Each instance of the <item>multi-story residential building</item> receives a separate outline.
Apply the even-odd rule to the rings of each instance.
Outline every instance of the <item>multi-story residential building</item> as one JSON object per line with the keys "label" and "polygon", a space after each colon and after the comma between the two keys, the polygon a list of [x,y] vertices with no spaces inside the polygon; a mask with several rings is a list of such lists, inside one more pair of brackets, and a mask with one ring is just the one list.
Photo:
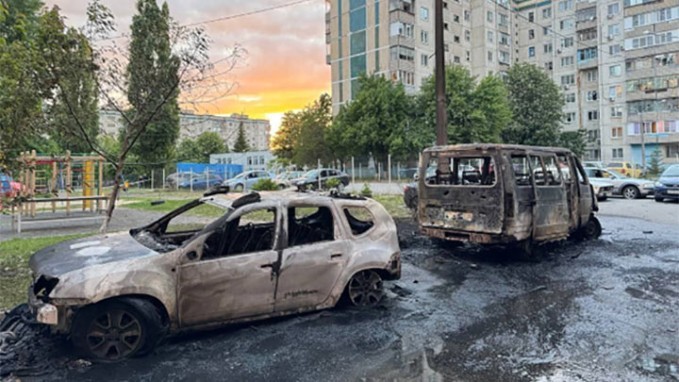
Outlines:
{"label": "multi-story residential building", "polygon": [[[642,140],[647,162],[657,147],[661,152],[665,163],[679,163],[679,4],[679,0],[517,0],[511,2],[492,0],[445,0],[444,5],[444,31],[446,62],[463,65],[477,76],[503,72],[513,62],[531,62],[544,69],[562,89],[565,98],[564,131],[585,130],[588,141],[586,159],[608,162],[624,160],[642,164]],[[327,62],[331,65],[332,79],[333,113],[356,92],[356,79],[361,72],[383,74],[403,83],[409,92],[416,92],[424,80],[433,73],[434,31],[433,24],[434,0],[331,0],[326,17]]]}
{"label": "multi-story residential building", "polygon": [[[248,144],[252,150],[268,150],[270,138],[270,124],[268,120],[260,119],[250,119],[247,115],[239,114],[233,114],[229,116],[223,116],[199,114],[194,114],[187,111],[180,113],[180,141],[187,138],[194,139],[204,132],[215,132],[219,134],[229,148],[233,147],[237,138],[240,124],[243,128]],[[100,111],[99,124],[101,133],[111,135],[117,135],[121,128],[124,126],[122,118],[117,111],[104,109]]]}
{"label": "multi-story residential building", "polygon": [[[677,63],[679,56],[679,0],[561,0],[555,1],[533,0],[515,1],[520,60],[534,63],[544,68],[563,89],[565,100],[565,130],[585,129],[588,140],[586,159],[599,160],[606,162],[623,160],[642,164],[642,140],[647,162],[657,147],[667,163],[679,162],[679,79]],[[547,49],[551,43],[554,49]]]}
{"label": "multi-story residential building", "polygon": [[[434,70],[434,0],[329,0],[326,21],[327,64],[331,65],[332,83],[333,113],[337,113],[341,105],[352,99],[357,89],[357,79],[361,73],[385,75],[404,84],[407,92],[415,93]],[[514,58],[512,13],[507,0],[446,0],[444,4],[444,16],[445,62],[452,64],[460,64],[470,69],[473,75],[481,76],[506,71]]]}

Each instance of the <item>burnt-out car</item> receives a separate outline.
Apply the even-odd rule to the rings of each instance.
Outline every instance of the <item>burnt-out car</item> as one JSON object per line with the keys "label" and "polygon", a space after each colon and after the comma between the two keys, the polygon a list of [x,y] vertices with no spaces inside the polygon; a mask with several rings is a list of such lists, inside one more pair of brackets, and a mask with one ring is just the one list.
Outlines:
{"label": "burnt-out car", "polygon": [[[378,304],[383,295],[383,280],[400,278],[400,252],[395,224],[383,206],[370,199],[288,192],[265,194],[251,193],[235,199],[219,194],[198,199],[144,227],[121,233],[101,235],[67,242],[41,250],[32,256],[30,263],[35,279],[29,292],[29,303],[37,321],[51,326],[53,332],[67,334],[85,356],[96,359],[115,360],[143,354],[151,350],[165,334],[334,307],[342,299],[356,306],[372,306]],[[219,215],[212,210],[199,215],[194,211],[207,208],[224,212]],[[198,215],[218,216],[208,223]]]}
{"label": "burnt-out car", "polygon": [[[431,237],[453,241],[483,244],[518,244],[529,250],[533,244],[561,240],[574,235],[592,239],[600,235],[601,227],[594,214],[598,209],[597,199],[586,173],[578,159],[568,149],[514,145],[468,144],[453,146],[437,146],[425,150],[422,155],[418,188],[418,221],[421,232]],[[429,167],[436,167],[434,177],[424,176]]]}

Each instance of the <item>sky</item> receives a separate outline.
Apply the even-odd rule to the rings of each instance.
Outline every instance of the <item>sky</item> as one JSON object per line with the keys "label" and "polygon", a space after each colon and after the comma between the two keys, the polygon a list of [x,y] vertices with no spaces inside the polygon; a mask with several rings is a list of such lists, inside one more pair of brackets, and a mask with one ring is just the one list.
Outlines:
{"label": "sky", "polygon": [[[330,69],[325,60],[325,0],[310,0],[303,3],[262,13],[206,24],[204,28],[212,41],[210,51],[210,61],[216,61],[228,54],[237,44],[247,52],[233,71],[223,77],[225,81],[236,82],[234,89],[225,97],[200,107],[199,113],[223,114],[242,113],[254,118],[265,118],[271,121],[273,133],[278,126],[284,111],[298,110],[311,103],[330,88]],[[294,0],[167,0],[172,17],[180,24],[191,24],[246,13],[289,3]],[[78,27],[84,25],[87,0],[44,0],[47,6],[58,5],[68,25]],[[129,25],[135,10],[136,0],[101,0],[115,15],[120,35],[129,33]],[[215,73],[221,73],[226,67],[214,68]]]}

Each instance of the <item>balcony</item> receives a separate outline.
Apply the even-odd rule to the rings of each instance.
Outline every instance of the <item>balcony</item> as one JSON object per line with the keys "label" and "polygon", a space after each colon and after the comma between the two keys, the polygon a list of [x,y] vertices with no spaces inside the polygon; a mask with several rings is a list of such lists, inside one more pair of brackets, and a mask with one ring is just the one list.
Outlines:
{"label": "balcony", "polygon": [[402,0],[390,0],[389,5],[389,12],[402,12],[414,15],[415,10],[412,1]]}

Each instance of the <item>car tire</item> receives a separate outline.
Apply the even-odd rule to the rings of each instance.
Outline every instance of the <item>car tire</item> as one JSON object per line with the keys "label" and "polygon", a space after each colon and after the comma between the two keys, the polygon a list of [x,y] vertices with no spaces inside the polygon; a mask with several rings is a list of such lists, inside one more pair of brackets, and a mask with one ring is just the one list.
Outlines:
{"label": "car tire", "polygon": [[588,240],[593,240],[599,238],[602,232],[602,227],[599,221],[595,216],[591,216],[588,222],[582,228],[582,233],[583,239]]}
{"label": "car tire", "polygon": [[622,196],[627,199],[631,200],[632,199],[638,199],[640,196],[640,192],[638,188],[634,186],[625,186],[622,190]]}
{"label": "car tire", "polygon": [[656,197],[658,196],[654,197],[654,199],[656,202],[660,202],[660,203],[664,202],[664,198],[660,197]]}
{"label": "car tire", "polygon": [[244,188],[245,187],[241,184],[237,184],[234,188],[234,191],[237,192],[243,192]]}
{"label": "car tire", "polygon": [[373,307],[379,304],[384,296],[383,283],[381,276],[375,270],[365,270],[359,272],[352,276],[347,285],[345,290],[346,300],[349,304],[359,307]]}
{"label": "car tire", "polygon": [[114,362],[137,356],[141,356],[147,354],[164,338],[166,329],[163,324],[161,315],[156,307],[150,302],[145,300],[132,298],[119,298],[88,306],[79,310],[74,319],[71,330],[71,339],[75,347],[84,357],[101,362]]}
{"label": "car tire", "polygon": [[597,197],[597,201],[605,201],[607,200],[607,196],[600,196],[602,197]]}

